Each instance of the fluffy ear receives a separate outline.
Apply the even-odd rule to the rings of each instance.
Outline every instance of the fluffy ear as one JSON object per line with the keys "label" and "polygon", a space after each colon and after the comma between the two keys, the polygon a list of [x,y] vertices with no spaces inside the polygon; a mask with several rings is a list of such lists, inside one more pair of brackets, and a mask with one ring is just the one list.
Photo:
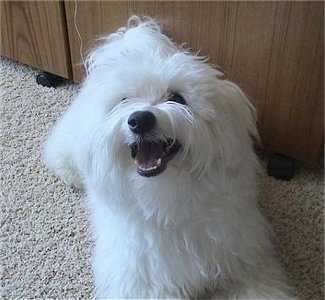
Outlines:
{"label": "fluffy ear", "polygon": [[223,161],[229,166],[233,166],[238,165],[241,161],[246,160],[255,159],[255,155],[253,151],[253,139],[258,141],[259,138],[256,126],[256,112],[253,106],[239,87],[235,84],[226,80],[218,80],[214,102],[216,108],[217,116],[213,123],[213,129],[218,149]]}

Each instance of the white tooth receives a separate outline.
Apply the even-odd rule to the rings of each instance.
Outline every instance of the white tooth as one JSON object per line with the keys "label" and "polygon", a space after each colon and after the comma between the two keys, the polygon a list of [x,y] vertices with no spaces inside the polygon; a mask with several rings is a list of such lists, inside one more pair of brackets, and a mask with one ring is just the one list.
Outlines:
{"label": "white tooth", "polygon": [[156,165],[154,166],[148,167],[144,167],[138,166],[141,171],[151,171],[156,169],[159,167]]}
{"label": "white tooth", "polygon": [[161,158],[158,159],[156,165],[157,163],[156,167],[161,165]]}

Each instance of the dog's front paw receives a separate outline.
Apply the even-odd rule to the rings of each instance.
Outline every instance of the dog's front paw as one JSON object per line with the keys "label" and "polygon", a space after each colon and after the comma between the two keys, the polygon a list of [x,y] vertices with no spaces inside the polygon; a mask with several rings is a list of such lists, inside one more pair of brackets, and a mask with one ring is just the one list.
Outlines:
{"label": "dog's front paw", "polygon": [[60,176],[65,184],[71,187],[78,189],[82,189],[83,187],[83,182],[81,178],[77,172],[73,170],[70,170],[65,172],[65,176]]}
{"label": "dog's front paw", "polygon": [[48,169],[49,169],[67,185],[74,188],[78,189],[82,189],[83,187],[83,181],[79,171],[71,163],[62,163],[62,160],[60,164],[53,165],[47,164]]}

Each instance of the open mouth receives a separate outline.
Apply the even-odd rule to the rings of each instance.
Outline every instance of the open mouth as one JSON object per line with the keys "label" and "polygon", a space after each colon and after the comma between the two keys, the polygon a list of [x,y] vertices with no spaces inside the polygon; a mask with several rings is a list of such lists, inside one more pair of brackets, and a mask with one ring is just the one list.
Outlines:
{"label": "open mouth", "polygon": [[150,177],[155,176],[163,172],[166,168],[168,163],[176,154],[181,148],[181,144],[177,140],[167,139],[167,141],[151,141],[144,139],[142,139],[136,142],[135,142],[130,145],[131,151],[131,157],[134,159],[137,166],[137,171],[139,175],[146,177]]}

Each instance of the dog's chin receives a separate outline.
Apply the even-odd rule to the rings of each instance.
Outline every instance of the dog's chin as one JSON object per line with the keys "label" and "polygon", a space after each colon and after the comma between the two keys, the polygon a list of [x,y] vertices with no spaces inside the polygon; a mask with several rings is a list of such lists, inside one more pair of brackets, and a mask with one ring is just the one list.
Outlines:
{"label": "dog's chin", "polygon": [[151,177],[156,176],[164,172],[167,167],[169,161],[180,151],[181,145],[179,141],[171,139],[161,140],[153,140],[146,138],[141,137],[135,142],[130,145],[131,152],[131,156],[134,160],[136,164],[137,168],[137,173],[142,176],[147,177]]}

